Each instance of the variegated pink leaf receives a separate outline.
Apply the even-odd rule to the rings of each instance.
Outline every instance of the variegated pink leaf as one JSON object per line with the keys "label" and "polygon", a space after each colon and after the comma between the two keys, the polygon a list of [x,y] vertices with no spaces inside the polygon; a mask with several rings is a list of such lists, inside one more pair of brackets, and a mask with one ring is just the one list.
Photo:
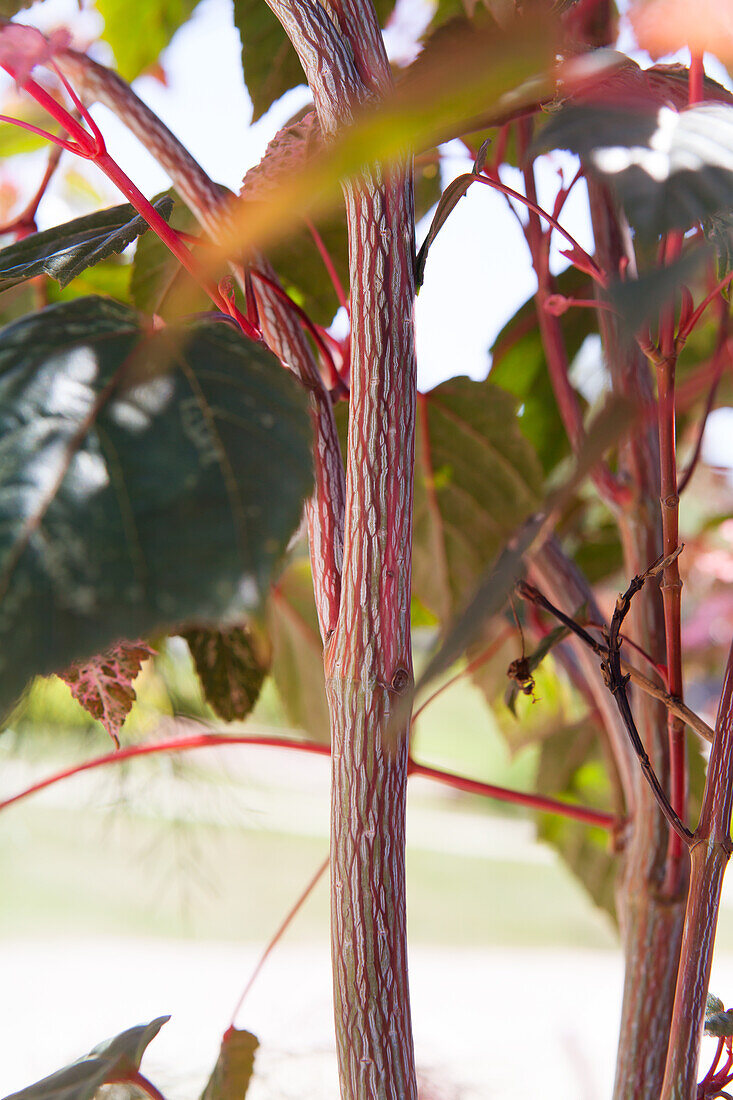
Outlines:
{"label": "variegated pink leaf", "polygon": [[156,652],[142,641],[128,642],[122,640],[103,653],[87,661],[76,662],[59,675],[69,686],[74,697],[92,717],[100,721],[119,748],[119,733],[136,699],[136,694],[132,685],[141,668],[142,662]]}

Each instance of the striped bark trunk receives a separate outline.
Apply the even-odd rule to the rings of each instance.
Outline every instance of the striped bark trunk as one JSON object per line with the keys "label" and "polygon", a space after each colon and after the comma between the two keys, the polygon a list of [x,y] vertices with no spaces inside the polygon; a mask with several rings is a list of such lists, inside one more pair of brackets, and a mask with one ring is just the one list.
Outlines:
{"label": "striped bark trunk", "polygon": [[332,723],[332,946],[337,1039],[343,1094],[349,1100],[411,1100],[416,1097],[407,973],[404,846],[407,767],[407,732],[397,735],[387,729],[393,704],[411,683],[410,592],[415,373],[412,318],[413,300],[413,220],[411,173],[396,171],[386,178],[377,167],[346,187],[350,243],[352,311],[352,387],[348,445],[344,568],[340,619],[326,654],[326,679]]}
{"label": "striped bark trunk", "polygon": [[[332,736],[331,914],[336,1035],[342,1100],[413,1100],[417,1098],[407,972],[405,881],[405,821],[407,770],[407,729],[396,733],[389,722],[394,703],[412,684],[410,607],[415,398],[414,307],[414,218],[411,169],[373,166],[344,185],[350,250],[351,338],[351,386],[346,478],[343,566],[338,620],[324,651]],[[369,0],[348,0],[333,10],[305,0],[267,0],[290,37],[304,67],[326,140],[349,122],[361,102],[379,97],[392,82],[375,13]]]}

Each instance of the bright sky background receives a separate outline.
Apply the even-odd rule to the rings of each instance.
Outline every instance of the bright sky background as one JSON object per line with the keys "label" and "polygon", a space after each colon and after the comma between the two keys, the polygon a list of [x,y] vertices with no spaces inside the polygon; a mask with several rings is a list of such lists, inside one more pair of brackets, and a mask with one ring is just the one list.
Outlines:
{"label": "bright sky background", "polygon": [[[455,210],[430,251],[424,284],[416,304],[419,386],[423,391],[456,374],[485,378],[490,362],[488,351],[498,331],[536,286],[523,236],[502,195],[483,187],[472,189]],[[176,34],[162,58],[169,86],[145,76],[134,83],[136,91],[162,118],[215,179],[237,191],[245,171],[259,160],[270,138],[309,98],[306,87],[292,90],[257,123],[250,126],[251,108],[241,75],[239,35],[233,25],[231,0],[201,0],[191,20]],[[110,151],[148,196],[169,186],[165,173],[108,110],[98,106],[93,110],[103,129]],[[97,35],[102,24],[95,12],[79,12],[76,0],[44,0],[18,18],[48,31],[62,23],[71,27],[84,43]],[[706,439],[706,459],[733,466],[733,410],[717,410],[710,419]],[[423,0],[402,0],[396,21],[387,34],[391,55],[409,55],[410,27],[426,17]],[[588,250],[593,250],[583,184],[576,186],[562,213],[563,224]],[[575,171],[571,157],[559,153],[537,164],[539,197],[555,195],[558,166],[565,165],[569,179]],[[57,224],[76,213],[50,194],[38,213],[41,226]],[[443,185],[471,166],[458,142],[453,142],[443,170]],[[634,51],[630,29],[622,23],[621,48],[648,64],[647,56]],[[713,59],[706,58],[707,72],[731,86],[726,73]],[[584,350],[590,377],[599,354],[597,342]],[[120,200],[101,176],[98,185],[110,204]],[[29,189],[39,175],[37,156],[28,179]],[[553,265],[556,271],[567,265],[555,249]],[[418,226],[418,242],[428,227]]]}

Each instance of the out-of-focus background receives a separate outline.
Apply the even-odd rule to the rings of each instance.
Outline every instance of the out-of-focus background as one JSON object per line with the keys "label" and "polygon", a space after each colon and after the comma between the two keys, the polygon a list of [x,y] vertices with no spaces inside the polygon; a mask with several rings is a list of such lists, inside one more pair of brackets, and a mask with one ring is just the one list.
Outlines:
{"label": "out-of-focus background", "polygon": [[[173,1016],[146,1056],[145,1069],[171,1100],[197,1096],[216,1058],[219,1039],[261,952],[328,852],[328,760],[286,750],[233,746],[143,759],[78,775],[4,811],[0,823],[0,1095],[10,1093],[77,1057],[107,1035],[168,1012]],[[538,843],[530,814],[413,779],[410,792],[408,866],[411,978],[417,1058],[424,1100],[499,1100],[539,1093],[547,1100],[603,1100],[610,1095],[622,978],[618,934],[548,847]],[[484,188],[464,199],[434,246],[417,306],[420,382],[423,389],[455,374],[486,375],[492,339],[535,286],[521,233],[502,198]],[[267,962],[236,1019],[261,1039],[251,1100],[335,1100],[337,1089],[331,1018],[327,887],[322,879]],[[204,0],[162,57],[168,85],[144,76],[135,86],[216,178],[234,188],[277,128],[308,99],[304,89],[293,91],[248,130],[249,111],[228,0]],[[478,689],[462,680],[433,703],[416,724],[415,757],[422,762],[511,788],[531,788],[537,753],[515,737],[513,753]],[[109,742],[56,680],[35,686],[22,717],[0,739],[0,797],[7,797],[55,771],[107,750]],[[198,693],[186,648],[171,641],[144,670],[125,741],[174,736],[213,721]],[[52,225],[116,197],[104,181],[70,167],[40,211],[41,226]],[[113,154],[149,196],[168,185],[163,173],[107,111],[94,109]],[[725,888],[712,986],[727,1003],[733,1002],[733,888]],[[68,21],[81,39],[95,37],[97,19],[68,0],[45,0],[26,15],[45,30]],[[710,416],[704,456],[717,468],[716,492],[726,493],[725,467],[733,464],[729,408]],[[242,732],[288,734],[288,722],[270,684]],[[426,19],[420,4],[404,3],[389,32],[392,52],[409,51],[413,27]],[[6,210],[38,174],[39,154],[32,154],[0,179]],[[688,624],[688,640],[707,640],[712,614],[729,624],[732,609],[716,596]],[[591,248],[581,188],[575,190],[562,218],[582,244]],[[733,576],[733,545],[697,562],[713,583]],[[538,699],[557,703],[551,672],[538,678]],[[591,341],[582,356],[590,388],[599,350]],[[457,147],[443,183],[468,165]],[[700,706],[709,708],[711,692],[701,684]],[[522,700],[524,720],[531,721],[531,702]],[[559,162],[546,165],[548,187]]]}

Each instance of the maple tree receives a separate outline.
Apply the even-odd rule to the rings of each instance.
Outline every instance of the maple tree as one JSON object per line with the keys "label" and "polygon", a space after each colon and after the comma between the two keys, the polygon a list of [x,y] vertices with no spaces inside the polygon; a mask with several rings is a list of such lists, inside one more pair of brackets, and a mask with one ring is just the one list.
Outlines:
{"label": "maple tree", "polygon": [[[727,52],[727,38],[693,36],[680,5],[639,2],[632,15],[641,41],[652,49],[691,46],[690,65],[640,65],[610,50],[618,30],[611,0],[532,5],[512,16],[480,5],[468,14],[438,2],[421,54],[403,73],[392,74],[380,30],[392,5],[343,0],[331,9],[306,0],[234,1],[245,75],[256,118],[305,75],[314,107],[280,131],[236,198],[217,185],[125,82],[156,60],[179,20],[161,2],[154,33],[134,36],[110,0],[97,0],[122,77],[74,48],[65,31],[45,37],[18,19],[0,27],[0,63],[25,98],[6,124],[53,147],[38,191],[2,230],[13,240],[0,253],[0,425],[3,453],[0,515],[0,705],[7,713],[31,677],[58,672],[117,741],[150,639],[176,633],[186,638],[209,701],[223,719],[246,718],[270,672],[307,739],[296,748],[332,757],[331,900],[337,1052],[343,1100],[417,1098],[408,988],[404,847],[406,782],[412,773],[542,812],[540,830],[619,925],[627,966],[614,1097],[713,1100],[732,1081],[731,1023],[722,1001],[708,1005],[708,1031],[719,1039],[715,1060],[698,1083],[698,1063],[721,882],[731,845],[733,664],[708,637],[702,656],[683,644],[681,578],[725,515],[724,495],[699,460],[707,415],[729,399],[733,97],[703,71],[702,50]],[[417,394],[412,316],[416,285],[430,277],[429,249],[463,195],[475,185],[501,192],[522,228],[538,289],[498,335],[486,382],[459,377]],[[528,730],[534,677],[548,656],[573,685],[585,719],[540,735],[536,792],[509,791],[421,765],[410,752],[410,725],[457,663],[495,705],[502,693]],[[139,1061],[164,1019],[122,1035],[19,1097],[92,1097],[102,1083],[125,1081],[158,1098]],[[35,216],[64,154],[91,161],[128,202],[39,233]],[[112,157],[87,103],[103,101],[146,143],[173,180],[174,193],[150,201]],[[254,1037],[229,1028],[205,1100],[243,1096],[253,1071]],[[155,752],[258,740],[219,733],[121,748],[7,798],[0,809],[75,771]],[[686,660],[724,672],[715,729],[684,703]],[[710,501],[695,544],[681,553],[680,494],[704,475]],[[605,398],[594,409],[572,364],[593,334],[601,338]],[[538,164],[558,148],[577,157],[573,178],[561,175],[550,205],[538,198]],[[585,186],[595,250],[585,250],[562,223],[567,197]],[[439,143],[461,138],[474,166],[438,194]],[[411,615],[438,627],[433,652],[414,683]],[[415,254],[415,216],[437,203],[429,229]],[[305,511],[310,561],[290,545]],[[556,275],[550,246],[559,238],[568,267]],[[349,315],[346,337],[329,330],[339,306]],[[680,475],[677,438],[690,457]],[[136,240],[132,265],[118,256]]]}

